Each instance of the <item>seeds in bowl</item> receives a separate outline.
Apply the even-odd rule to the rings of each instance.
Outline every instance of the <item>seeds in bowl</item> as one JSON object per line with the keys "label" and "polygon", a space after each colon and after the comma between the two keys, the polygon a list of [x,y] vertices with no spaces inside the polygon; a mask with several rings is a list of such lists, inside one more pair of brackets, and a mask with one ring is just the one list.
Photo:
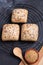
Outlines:
{"label": "seeds in bowl", "polygon": [[29,63],[31,64],[36,62],[38,60],[39,56],[38,52],[34,49],[29,49],[31,50],[27,50],[25,53],[25,60]]}

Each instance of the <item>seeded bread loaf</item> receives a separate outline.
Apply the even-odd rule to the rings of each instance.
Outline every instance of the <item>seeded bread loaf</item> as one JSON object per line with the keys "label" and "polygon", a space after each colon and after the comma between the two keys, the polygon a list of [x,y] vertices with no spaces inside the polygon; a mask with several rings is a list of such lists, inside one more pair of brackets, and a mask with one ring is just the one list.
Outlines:
{"label": "seeded bread loaf", "polygon": [[4,41],[8,41],[12,40],[12,41],[20,39],[19,38],[19,25],[17,24],[6,24],[3,26],[2,37],[3,42]]}
{"label": "seeded bread loaf", "polygon": [[22,25],[21,36],[21,40],[28,41],[37,41],[38,37],[38,25],[34,24],[24,24]]}
{"label": "seeded bread loaf", "polygon": [[14,9],[12,13],[12,16],[11,21],[16,23],[20,23],[18,22],[23,23],[27,22],[28,12],[28,10],[24,9]]}

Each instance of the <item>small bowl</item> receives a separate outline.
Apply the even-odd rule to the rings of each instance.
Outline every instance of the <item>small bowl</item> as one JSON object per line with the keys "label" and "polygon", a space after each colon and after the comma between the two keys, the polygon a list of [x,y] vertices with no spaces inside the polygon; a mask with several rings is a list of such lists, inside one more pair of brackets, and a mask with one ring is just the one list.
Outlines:
{"label": "small bowl", "polygon": [[[38,61],[39,57],[39,55],[38,51],[32,48],[32,49],[27,50],[25,53],[25,59],[27,62],[28,63],[32,64]],[[37,56],[36,57],[36,55],[37,55]]]}

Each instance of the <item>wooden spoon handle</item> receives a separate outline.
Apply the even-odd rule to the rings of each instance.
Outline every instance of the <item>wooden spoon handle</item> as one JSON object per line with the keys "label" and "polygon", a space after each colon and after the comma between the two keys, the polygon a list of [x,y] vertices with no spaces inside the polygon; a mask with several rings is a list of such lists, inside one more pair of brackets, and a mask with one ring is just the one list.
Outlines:
{"label": "wooden spoon handle", "polygon": [[20,65],[24,65],[24,63],[22,61],[18,64]]}
{"label": "wooden spoon handle", "polygon": [[22,59],[22,63],[23,61],[24,65],[28,65],[23,58]]}
{"label": "wooden spoon handle", "polygon": [[[24,65],[23,61],[22,61],[18,64],[20,65]],[[24,64],[27,65],[29,64]]]}

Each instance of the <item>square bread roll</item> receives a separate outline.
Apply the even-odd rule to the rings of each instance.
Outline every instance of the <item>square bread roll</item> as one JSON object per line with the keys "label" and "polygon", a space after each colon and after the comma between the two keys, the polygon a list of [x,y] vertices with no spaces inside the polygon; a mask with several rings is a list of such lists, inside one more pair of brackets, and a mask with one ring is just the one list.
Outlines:
{"label": "square bread roll", "polygon": [[5,24],[3,27],[2,36],[2,40],[5,41],[11,41],[9,40],[13,41],[16,40],[14,41],[19,40],[19,35],[20,31],[19,26],[18,24]]}
{"label": "square bread roll", "polygon": [[28,10],[24,9],[14,9],[12,13],[12,16],[11,21],[17,23],[23,23],[27,22],[28,14]]}
{"label": "square bread roll", "polygon": [[38,25],[36,24],[24,24],[22,25],[21,36],[21,40],[28,41],[37,41],[38,37]]}

